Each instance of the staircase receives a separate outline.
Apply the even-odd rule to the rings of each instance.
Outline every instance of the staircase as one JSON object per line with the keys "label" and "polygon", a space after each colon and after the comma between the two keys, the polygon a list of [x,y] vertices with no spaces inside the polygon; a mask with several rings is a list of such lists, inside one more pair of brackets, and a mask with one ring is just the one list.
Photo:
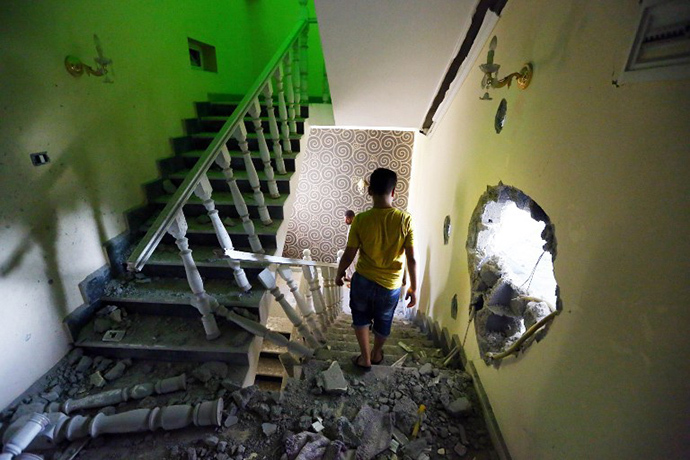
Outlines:
{"label": "staircase", "polygon": [[[393,323],[391,334],[383,347],[384,359],[380,366],[390,366],[402,358],[406,356],[405,361],[400,365],[407,366],[413,365],[421,360],[442,359],[442,352],[412,323],[396,318]],[[326,335],[328,346],[316,351],[315,358],[319,360],[336,360],[344,368],[354,367],[351,360],[360,353],[359,347],[352,326],[352,320],[350,315],[342,313],[338,318],[328,329]],[[370,333],[370,343],[373,348],[374,334]],[[406,351],[403,347],[407,348],[410,352]]]}
{"label": "staircase", "polygon": [[106,285],[100,298],[89,307],[89,313],[68,320],[76,347],[88,354],[119,358],[183,361],[222,361],[233,365],[235,381],[241,385],[252,383],[263,336],[285,342],[280,330],[273,335],[265,326],[271,297],[256,277],[267,265],[241,266],[223,256],[226,249],[280,256],[286,229],[284,209],[294,182],[301,139],[308,114],[306,84],[306,46],[309,21],[303,19],[280,48],[245,97],[215,97],[212,101],[196,103],[197,117],[184,121],[186,135],[172,139],[174,156],[157,161],[160,178],[144,185],[146,204],[128,213],[128,249],[109,250],[113,279]]}
{"label": "staircase", "polygon": [[[99,307],[114,306],[127,314],[121,324],[109,319],[108,330],[126,330],[121,341],[102,341],[104,334],[103,317],[95,316],[80,331],[74,345],[88,353],[111,357],[163,360],[223,361],[247,368],[256,350],[252,350],[253,336],[228,321],[218,320],[222,335],[217,340],[207,341],[201,324],[199,311],[189,303],[190,291],[182,261],[172,236],[166,235],[156,249],[140,274],[125,273],[110,282],[99,302]],[[185,120],[188,135],[173,139],[175,156],[158,161],[161,178],[144,185],[148,204],[129,213],[127,217],[134,244],[143,236],[202,154],[218,130],[238,104],[231,102],[197,103],[198,118]],[[225,307],[238,310],[248,317],[266,323],[266,313],[260,311],[263,290],[254,280],[260,268],[246,268],[245,272],[253,288],[250,293],[244,293],[233,280],[233,271],[223,258],[213,226],[200,199],[193,197],[183,208],[189,227],[187,235],[195,262],[204,281],[205,288]],[[281,196],[276,199],[266,197],[266,203],[273,222],[267,227],[260,221],[257,207],[251,195],[252,191],[239,147],[234,139],[227,143],[239,189],[245,196],[249,212],[262,245],[267,253],[276,254],[278,231],[283,222],[283,206],[290,193],[290,180],[295,172],[295,160],[299,152],[299,140],[304,130],[304,120],[308,114],[308,107],[302,107],[301,116],[296,119],[298,134],[291,135],[292,153],[283,154],[287,174],[275,176]],[[251,251],[247,236],[244,232],[227,185],[219,168],[214,166],[207,174],[214,191],[213,198],[236,250]],[[261,189],[268,190],[263,164],[259,156],[256,135],[249,134],[248,140],[253,162],[261,182]],[[262,122],[268,124],[267,115],[262,113]],[[244,121],[248,128],[252,121],[248,116]]]}

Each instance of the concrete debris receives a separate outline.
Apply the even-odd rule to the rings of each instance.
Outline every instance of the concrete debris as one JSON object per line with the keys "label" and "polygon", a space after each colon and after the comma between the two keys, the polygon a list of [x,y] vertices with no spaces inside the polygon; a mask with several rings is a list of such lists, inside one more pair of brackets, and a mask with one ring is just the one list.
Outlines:
{"label": "concrete debris", "polygon": [[225,420],[223,425],[225,426],[223,427],[229,428],[237,424],[239,420],[239,418],[235,415],[228,415]]}
{"label": "concrete debris", "polygon": [[274,434],[277,430],[277,425],[276,425],[272,423],[264,423],[260,426],[262,426],[262,430],[263,432],[266,436],[270,436]]}
{"label": "concrete debris", "polygon": [[82,356],[76,366],[75,370],[78,372],[84,372],[90,368],[93,363],[93,359],[91,357],[87,356]]}
{"label": "concrete debris", "polygon": [[395,403],[393,410],[395,417],[395,426],[402,432],[406,434],[411,433],[414,426],[418,419],[418,405],[413,400],[406,396],[404,396]]}
{"label": "concrete debris", "polygon": [[219,439],[217,436],[207,436],[204,441],[205,444],[210,447],[214,447],[218,445],[220,440]]}
{"label": "concrete debris", "polygon": [[311,428],[317,433],[321,432],[324,428],[324,427],[321,421],[317,420],[317,421],[311,424]]}
{"label": "concrete debris", "polygon": [[483,281],[487,288],[493,287],[497,281],[501,278],[502,274],[499,267],[499,263],[497,258],[492,258],[482,265],[479,273],[480,279]]}
{"label": "concrete debris", "polygon": [[67,356],[67,361],[70,366],[74,365],[76,363],[80,360],[83,355],[83,349],[79,348],[74,348]]}
{"label": "concrete debris", "polygon": [[342,394],[347,393],[348,385],[338,361],[333,361],[328,369],[319,374],[317,380],[317,384],[325,393],[332,394]]}
{"label": "concrete debris", "polygon": [[418,369],[420,375],[428,375],[432,373],[433,369],[432,364],[430,363],[426,363]]}
{"label": "concrete debris", "polygon": [[94,360],[95,369],[97,372],[101,372],[102,373],[107,369],[113,364],[113,361],[109,359],[101,357],[97,357],[95,361]]}
{"label": "concrete debris", "polygon": [[109,381],[115,380],[121,377],[124,373],[126,366],[124,362],[117,362],[104,376],[104,378]]}
{"label": "concrete debris", "polygon": [[116,309],[110,313],[109,317],[113,322],[118,323],[118,324],[122,322],[122,310],[118,309]]}
{"label": "concrete debris", "polygon": [[91,375],[89,380],[92,385],[98,388],[100,388],[104,386],[106,382],[106,381],[103,377],[99,371],[97,371]]}
{"label": "concrete debris", "polygon": [[457,443],[454,447],[453,449],[456,454],[461,457],[463,457],[467,454],[468,450],[462,443]]}
{"label": "concrete debris", "polygon": [[424,454],[428,447],[427,439],[423,438],[419,438],[412,441],[402,448],[402,454],[406,457],[413,459],[419,459],[422,454]]}
{"label": "concrete debris", "polygon": [[355,430],[360,436],[361,442],[356,451],[356,458],[360,460],[369,460],[389,448],[392,437],[393,425],[393,418],[392,414],[379,411],[365,404],[358,413],[353,423]]}
{"label": "concrete debris", "polygon": [[405,342],[400,341],[396,344],[401,348],[407,353],[413,353],[414,351],[415,350],[404,343]]}
{"label": "concrete debris", "polygon": [[357,434],[354,427],[346,417],[342,416],[337,419],[336,424],[336,435],[337,439],[343,442],[347,447],[351,448],[355,448],[359,446],[361,442],[360,438]]}
{"label": "concrete debris", "polygon": [[326,448],[331,441],[321,434],[308,432],[303,432],[296,434],[292,434],[287,437],[284,444],[288,460],[321,460],[326,452]]}
{"label": "concrete debris", "polygon": [[452,402],[445,408],[448,413],[453,416],[458,417],[468,414],[472,410],[472,406],[469,400],[465,397],[461,397],[456,399]]}
{"label": "concrete debris", "polygon": [[244,410],[247,406],[253,397],[259,389],[255,384],[232,393],[232,397],[237,406],[241,409]]}

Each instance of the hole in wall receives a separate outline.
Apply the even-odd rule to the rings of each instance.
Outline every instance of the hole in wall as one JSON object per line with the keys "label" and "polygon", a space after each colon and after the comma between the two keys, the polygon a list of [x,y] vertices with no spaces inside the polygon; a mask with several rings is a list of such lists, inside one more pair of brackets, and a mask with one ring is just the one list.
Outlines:
{"label": "hole in wall", "polygon": [[[544,338],[551,323],[550,319],[562,309],[553,264],[556,254],[556,241],[553,222],[538,204],[517,188],[500,184],[489,188],[479,200],[470,222],[467,245],[472,291],[470,308],[475,313],[475,329],[481,356],[488,364],[517,343],[519,347],[514,352],[524,351],[534,342]],[[540,321],[545,325],[539,328]]]}

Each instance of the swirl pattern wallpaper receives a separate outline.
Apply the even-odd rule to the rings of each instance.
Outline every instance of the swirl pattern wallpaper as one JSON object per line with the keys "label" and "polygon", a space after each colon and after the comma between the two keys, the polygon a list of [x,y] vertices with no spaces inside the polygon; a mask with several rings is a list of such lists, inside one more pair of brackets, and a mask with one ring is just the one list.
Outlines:
{"label": "swirl pattern wallpaper", "polygon": [[285,246],[283,253],[285,257],[301,258],[303,249],[309,248],[315,261],[335,262],[337,250],[345,248],[348,228],[344,221],[345,210],[351,209],[357,213],[371,208],[371,202],[362,181],[367,180],[372,171],[379,167],[389,168],[399,174],[394,206],[403,210],[407,210],[414,135],[411,131],[335,129],[329,128],[312,128],[302,163],[301,173],[297,187],[294,207],[290,216]]}

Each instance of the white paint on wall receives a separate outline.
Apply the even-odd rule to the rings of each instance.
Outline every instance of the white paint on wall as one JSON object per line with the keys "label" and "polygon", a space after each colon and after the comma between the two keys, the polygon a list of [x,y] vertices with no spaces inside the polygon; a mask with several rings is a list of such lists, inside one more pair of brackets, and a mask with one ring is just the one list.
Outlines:
{"label": "white paint on wall", "polygon": [[426,114],[449,65],[466,34],[477,0],[347,0],[315,0],[317,18],[319,22],[324,56],[327,68],[336,124],[343,126],[419,128]]}

